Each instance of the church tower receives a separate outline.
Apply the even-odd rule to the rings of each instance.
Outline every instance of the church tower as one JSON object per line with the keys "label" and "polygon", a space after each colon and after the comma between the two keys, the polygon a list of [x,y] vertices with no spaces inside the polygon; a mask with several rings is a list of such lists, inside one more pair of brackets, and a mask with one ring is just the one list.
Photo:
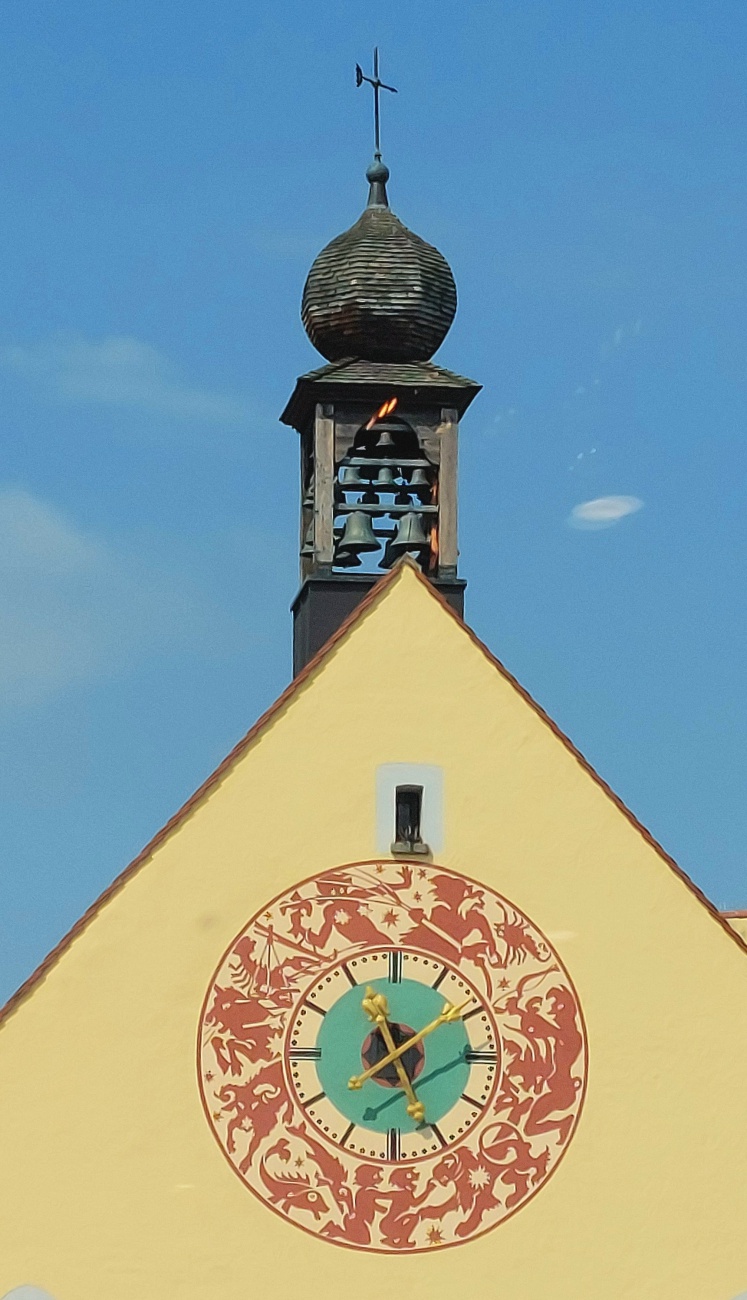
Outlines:
{"label": "church tower", "polygon": [[458,299],[451,269],[440,252],[406,227],[390,209],[387,190],[390,173],[381,156],[377,96],[382,87],[375,53],[373,79],[357,75],[374,87],[376,110],[375,155],[366,175],[369,185],[368,203],[358,221],[321,251],[308,273],[300,313],[309,338],[329,364],[300,377],[281,418],[300,434],[300,590],[294,602],[294,673],[298,673],[343,622],[373,585],[402,555],[409,554],[452,607],[463,616],[465,581],[458,576],[457,452],[460,420],[481,386],[431,361],[453,322]]}

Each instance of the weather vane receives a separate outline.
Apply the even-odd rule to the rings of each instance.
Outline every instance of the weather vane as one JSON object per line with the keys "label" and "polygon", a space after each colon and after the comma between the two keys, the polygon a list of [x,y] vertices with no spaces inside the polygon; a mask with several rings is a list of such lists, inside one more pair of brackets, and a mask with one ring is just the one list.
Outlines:
{"label": "weather vane", "polygon": [[356,84],[359,88],[365,81],[372,86],[374,93],[375,143],[375,154],[380,158],[380,112],[379,93],[382,89],[394,93],[398,93],[396,88],[382,82],[379,77],[379,49],[375,46],[373,54],[373,77],[369,77],[364,74],[360,65],[356,64]]}

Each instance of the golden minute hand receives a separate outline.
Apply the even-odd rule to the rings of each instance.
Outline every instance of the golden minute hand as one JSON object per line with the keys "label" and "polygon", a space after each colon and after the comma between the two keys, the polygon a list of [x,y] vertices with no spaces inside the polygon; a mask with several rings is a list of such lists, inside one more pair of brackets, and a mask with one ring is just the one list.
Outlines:
{"label": "golden minute hand", "polygon": [[[397,1051],[388,1018],[388,1004],[385,994],[377,993],[370,985],[366,991],[366,996],[362,1005],[369,1018],[377,1024],[390,1054]],[[418,1100],[411,1082],[400,1056],[396,1054],[392,1059],[402,1087],[408,1099],[407,1113],[416,1123],[422,1123],[425,1118],[425,1108],[422,1102]]]}
{"label": "golden minute hand", "polygon": [[438,1017],[397,1047],[392,1050],[364,1073],[358,1076],[354,1076],[349,1080],[348,1087],[353,1090],[360,1089],[365,1082],[389,1064],[402,1056],[405,1052],[443,1024],[453,1022],[459,1019],[462,1010],[473,998],[467,998],[464,1002],[456,1006],[447,1001],[442,1012]]}

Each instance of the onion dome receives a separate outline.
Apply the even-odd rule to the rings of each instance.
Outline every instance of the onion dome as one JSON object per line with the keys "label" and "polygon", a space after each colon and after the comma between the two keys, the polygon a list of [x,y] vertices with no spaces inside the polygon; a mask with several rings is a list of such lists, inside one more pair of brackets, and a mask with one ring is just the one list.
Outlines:
{"label": "onion dome", "polygon": [[301,310],[302,322],[313,345],[330,361],[352,358],[391,363],[429,360],[445,337],[456,313],[456,285],[449,265],[439,251],[405,227],[389,209],[386,190],[389,171],[378,153],[366,174],[370,187],[368,205],[357,222],[325,247],[313,263],[304,288]]}

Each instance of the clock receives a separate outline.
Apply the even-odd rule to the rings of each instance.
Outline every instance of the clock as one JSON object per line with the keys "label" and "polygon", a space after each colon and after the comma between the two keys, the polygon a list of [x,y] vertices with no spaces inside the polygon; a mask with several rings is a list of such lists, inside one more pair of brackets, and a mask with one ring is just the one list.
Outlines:
{"label": "clock", "polygon": [[365,1250],[407,1253],[460,1244],[499,1225],[540,1190],[567,1149],[581,1112],[586,1082],[587,1051],[583,1017],[570,977],[548,940],[516,906],[478,882],[434,864],[387,860],[336,867],[283,893],[248,922],[222,959],[208,989],[200,1020],[198,1066],[203,1108],[222,1151],[247,1188],[289,1222],[334,1243]]}

